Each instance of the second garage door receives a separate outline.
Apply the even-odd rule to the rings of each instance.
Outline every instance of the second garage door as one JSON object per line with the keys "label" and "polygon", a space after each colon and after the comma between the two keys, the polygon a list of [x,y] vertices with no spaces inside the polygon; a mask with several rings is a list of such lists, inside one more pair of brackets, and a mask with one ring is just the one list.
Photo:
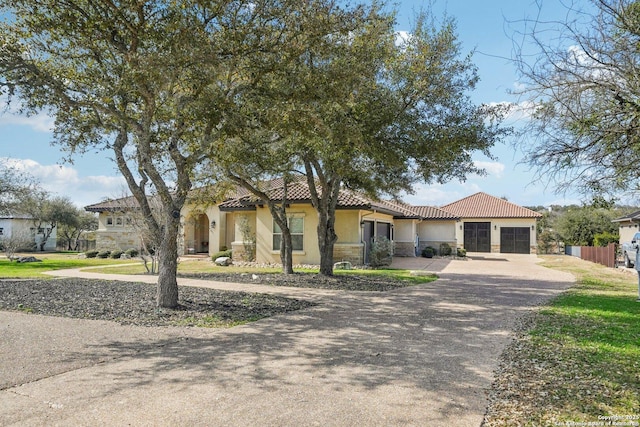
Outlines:
{"label": "second garage door", "polygon": [[530,227],[501,227],[500,252],[503,253],[530,253]]}

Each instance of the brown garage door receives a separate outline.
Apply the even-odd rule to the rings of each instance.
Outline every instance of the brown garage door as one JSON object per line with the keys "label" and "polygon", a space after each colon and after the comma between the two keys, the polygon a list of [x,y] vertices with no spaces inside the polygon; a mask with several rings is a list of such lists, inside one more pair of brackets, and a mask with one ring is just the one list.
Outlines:
{"label": "brown garage door", "polygon": [[467,252],[491,252],[491,222],[464,222],[464,247]]}
{"label": "brown garage door", "polygon": [[500,253],[530,253],[530,227],[501,227],[501,240]]}

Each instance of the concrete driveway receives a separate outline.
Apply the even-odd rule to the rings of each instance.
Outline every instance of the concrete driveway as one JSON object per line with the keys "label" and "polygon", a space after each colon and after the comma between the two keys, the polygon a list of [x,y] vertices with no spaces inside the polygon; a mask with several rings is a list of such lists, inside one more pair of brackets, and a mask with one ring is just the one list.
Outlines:
{"label": "concrete driveway", "polygon": [[[570,286],[574,277],[538,266],[536,256],[472,256],[469,261],[443,260],[426,265],[424,259],[405,259],[417,270],[439,271],[439,281],[386,293],[335,292],[308,296],[320,302],[317,307],[225,330],[189,328],[151,328],[124,326],[108,322],[79,320],[0,312],[0,425],[271,426],[480,426],[487,403],[486,395],[501,352],[508,342],[515,320],[527,310]],[[216,282],[206,282],[208,287],[217,287]],[[301,297],[295,289],[290,294]]]}

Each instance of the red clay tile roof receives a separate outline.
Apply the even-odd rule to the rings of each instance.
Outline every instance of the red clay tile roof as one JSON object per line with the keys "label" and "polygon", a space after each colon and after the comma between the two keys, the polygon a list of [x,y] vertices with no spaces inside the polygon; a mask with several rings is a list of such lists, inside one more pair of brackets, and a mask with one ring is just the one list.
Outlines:
{"label": "red clay tile roof", "polygon": [[419,217],[426,219],[451,219],[456,220],[461,218],[453,213],[452,213],[436,207],[430,206],[415,206],[411,208],[417,213]]}
{"label": "red clay tile roof", "polygon": [[[415,207],[397,202],[385,200],[373,200],[361,194],[348,190],[339,191],[337,209],[360,209],[375,210],[392,215],[396,218],[441,219],[458,219],[455,215],[433,207]],[[262,202],[255,195],[248,195],[227,201],[218,205],[222,211],[246,210],[252,210]],[[287,190],[287,202],[292,203],[310,203],[311,195],[307,182],[299,181],[290,184]],[[272,200],[281,201],[284,195],[284,190],[281,182],[277,182],[270,190],[266,191]]]}
{"label": "red clay tile roof", "polygon": [[462,218],[538,218],[543,216],[539,213],[499,198],[480,192],[447,205],[441,207],[441,209],[452,213]]}
{"label": "red clay tile roof", "polygon": [[139,208],[139,204],[133,196],[126,197],[117,199],[111,199],[84,207],[85,210],[89,212],[111,212],[122,211],[132,209]]}

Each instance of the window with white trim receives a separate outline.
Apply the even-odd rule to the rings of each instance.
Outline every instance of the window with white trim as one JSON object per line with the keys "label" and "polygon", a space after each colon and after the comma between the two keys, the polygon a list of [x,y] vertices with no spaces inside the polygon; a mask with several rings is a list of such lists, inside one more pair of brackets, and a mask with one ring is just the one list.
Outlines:
{"label": "window with white trim", "polygon": [[112,226],[114,225],[113,218],[114,217],[107,217],[106,220],[106,225],[108,226]]}
{"label": "window with white trim", "polygon": [[0,226],[0,236],[3,236],[4,234],[4,228],[1,228]]}
{"label": "window with white trim", "polygon": [[[303,251],[304,229],[304,217],[288,217],[288,224],[291,234],[292,246],[293,251]],[[273,250],[280,250],[280,246],[282,238],[282,231],[275,221],[273,223]]]}

